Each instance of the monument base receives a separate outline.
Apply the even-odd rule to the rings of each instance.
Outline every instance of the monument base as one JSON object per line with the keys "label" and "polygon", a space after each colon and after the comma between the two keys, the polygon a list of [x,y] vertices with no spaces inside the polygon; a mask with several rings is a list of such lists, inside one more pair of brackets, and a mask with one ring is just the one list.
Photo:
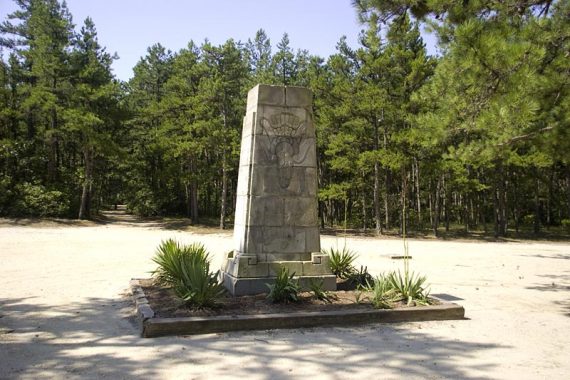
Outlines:
{"label": "monument base", "polygon": [[[268,293],[269,289],[267,285],[275,283],[275,277],[255,278],[251,278],[235,277],[228,273],[224,272],[221,275],[225,287],[233,296],[250,295],[264,293]],[[332,291],[336,290],[336,276],[332,275],[323,275],[319,276],[301,276],[297,278],[302,289],[308,291],[311,281],[323,281],[323,290],[328,291]]]}
{"label": "monument base", "polygon": [[311,281],[323,281],[323,290],[336,290],[336,276],[331,273],[329,265],[329,256],[318,253],[314,253],[310,254],[311,260],[303,261],[260,261],[256,255],[247,255],[242,253],[232,254],[226,258],[221,271],[222,280],[227,290],[233,295],[243,295],[264,293],[270,291],[266,284],[273,284],[281,268],[286,268],[297,279],[303,290],[308,290]]}

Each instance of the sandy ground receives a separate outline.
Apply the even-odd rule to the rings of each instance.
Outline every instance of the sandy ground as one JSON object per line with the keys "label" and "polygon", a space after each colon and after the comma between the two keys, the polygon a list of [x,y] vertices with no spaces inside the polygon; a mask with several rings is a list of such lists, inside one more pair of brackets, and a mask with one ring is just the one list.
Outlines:
{"label": "sandy ground", "polygon": [[[434,294],[452,296],[465,307],[468,319],[460,321],[406,323],[401,324],[231,333],[148,339],[140,338],[132,317],[132,305],[125,295],[130,277],[146,277],[154,267],[150,259],[161,239],[173,237],[185,242],[201,241],[215,254],[214,265],[219,266],[223,254],[232,248],[231,233],[188,233],[149,224],[124,223],[103,225],[62,226],[12,226],[5,223],[0,228],[0,378],[34,379],[41,378],[121,378],[184,379],[229,378],[268,379],[317,377],[335,379],[439,379],[567,379],[570,373],[570,243],[523,243],[449,242],[430,240],[410,240],[411,267],[427,275]],[[400,261],[389,258],[403,253],[401,241],[394,239],[348,238],[346,244],[360,253],[359,261],[375,273],[402,266]],[[344,244],[344,238],[323,236],[322,247]]]}

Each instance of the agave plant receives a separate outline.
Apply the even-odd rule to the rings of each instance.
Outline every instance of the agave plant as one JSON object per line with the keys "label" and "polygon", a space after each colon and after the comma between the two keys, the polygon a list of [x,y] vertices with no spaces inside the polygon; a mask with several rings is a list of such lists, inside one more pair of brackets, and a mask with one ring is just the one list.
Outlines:
{"label": "agave plant", "polygon": [[382,274],[377,276],[373,283],[370,283],[364,288],[368,291],[372,292],[371,301],[374,307],[384,309],[389,309],[393,307],[393,303],[400,299],[400,296],[397,291],[389,280],[389,275],[387,276]]}
{"label": "agave plant", "polygon": [[300,290],[300,286],[298,280],[294,280],[295,271],[289,275],[289,269],[282,267],[273,284],[267,284],[270,291],[267,296],[267,299],[274,303],[279,303],[298,302],[298,294]]}
{"label": "agave plant", "polygon": [[331,247],[329,250],[324,249],[322,252],[325,254],[329,255],[330,259],[329,261],[331,270],[338,278],[342,279],[346,279],[350,277],[355,271],[353,264],[357,257],[358,257],[357,253],[351,250],[344,246],[342,250],[336,249]]}
{"label": "agave plant", "polygon": [[412,271],[404,270],[403,276],[399,269],[397,272],[392,272],[386,277],[390,284],[409,305],[413,302],[426,305],[429,304],[429,290],[425,289],[424,285],[426,281],[426,276],[421,276]]}
{"label": "agave plant", "polygon": [[215,301],[224,293],[225,289],[217,280],[219,273],[210,273],[209,257],[208,253],[202,244],[196,243],[187,246],[181,245],[174,240],[170,239],[161,243],[152,259],[158,266],[156,270],[152,272],[157,281],[163,285],[172,287],[176,294],[184,300],[188,305],[199,308],[210,307],[215,305]]}
{"label": "agave plant", "polygon": [[337,299],[335,295],[331,294],[323,289],[324,281],[323,279],[319,280],[311,279],[309,283],[309,288],[310,290],[313,294],[316,299],[319,300],[323,301],[327,303],[331,303],[333,299]]}

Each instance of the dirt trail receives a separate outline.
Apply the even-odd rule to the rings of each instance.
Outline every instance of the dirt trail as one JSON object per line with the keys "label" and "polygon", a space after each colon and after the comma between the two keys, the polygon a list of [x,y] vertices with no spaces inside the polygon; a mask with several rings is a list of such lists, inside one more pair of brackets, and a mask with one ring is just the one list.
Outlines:
{"label": "dirt trail", "polygon": [[[203,230],[181,231],[176,224],[133,220],[121,212],[108,214],[106,223],[83,225],[58,223],[41,226],[34,224],[14,226],[5,220],[0,226],[0,378],[17,379],[57,378],[117,378],[194,379],[227,378],[272,379],[316,376],[333,379],[358,378],[540,379],[545,378],[565,378],[570,371],[570,337],[570,243],[532,243],[447,242],[432,240],[411,240],[412,268],[427,275],[434,293],[455,299],[466,308],[467,321],[407,323],[403,324],[248,332],[148,339],[139,338],[132,317],[132,305],[124,296],[130,277],[145,277],[154,268],[150,259],[161,240],[172,237],[186,243],[201,241],[214,255],[214,267],[220,266],[223,254],[232,248],[231,231]],[[350,238],[345,239],[323,236],[322,247],[346,244],[360,253],[359,261],[375,273],[399,267],[401,262],[390,257],[402,254],[402,242],[396,239]]]}

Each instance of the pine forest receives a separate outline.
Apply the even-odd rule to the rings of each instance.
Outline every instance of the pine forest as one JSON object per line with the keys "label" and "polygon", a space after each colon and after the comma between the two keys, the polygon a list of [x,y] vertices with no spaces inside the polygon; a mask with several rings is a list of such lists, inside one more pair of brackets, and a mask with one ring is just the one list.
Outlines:
{"label": "pine forest", "polygon": [[[95,24],[89,17],[77,26],[64,2],[57,0],[15,0],[19,9],[6,17],[0,26],[0,217],[25,217],[96,218],[99,211],[122,203],[139,216],[188,218],[189,222],[230,228],[234,217],[241,130],[248,90],[258,83],[309,87],[313,93],[317,143],[320,223],[323,228],[345,228],[375,234],[417,233],[443,236],[447,233],[480,231],[493,237],[556,230],[570,234],[570,2],[551,0],[422,0],[353,0],[353,8],[363,25],[358,46],[351,46],[341,37],[332,56],[322,57],[292,47],[286,33],[274,46],[263,28],[246,41],[228,40],[220,45],[190,41],[185,48],[175,52],[160,44],[151,45],[133,69],[135,75],[126,83],[115,78],[110,65],[118,58],[99,43]],[[439,55],[429,56],[420,32],[425,27],[437,34]]]}

